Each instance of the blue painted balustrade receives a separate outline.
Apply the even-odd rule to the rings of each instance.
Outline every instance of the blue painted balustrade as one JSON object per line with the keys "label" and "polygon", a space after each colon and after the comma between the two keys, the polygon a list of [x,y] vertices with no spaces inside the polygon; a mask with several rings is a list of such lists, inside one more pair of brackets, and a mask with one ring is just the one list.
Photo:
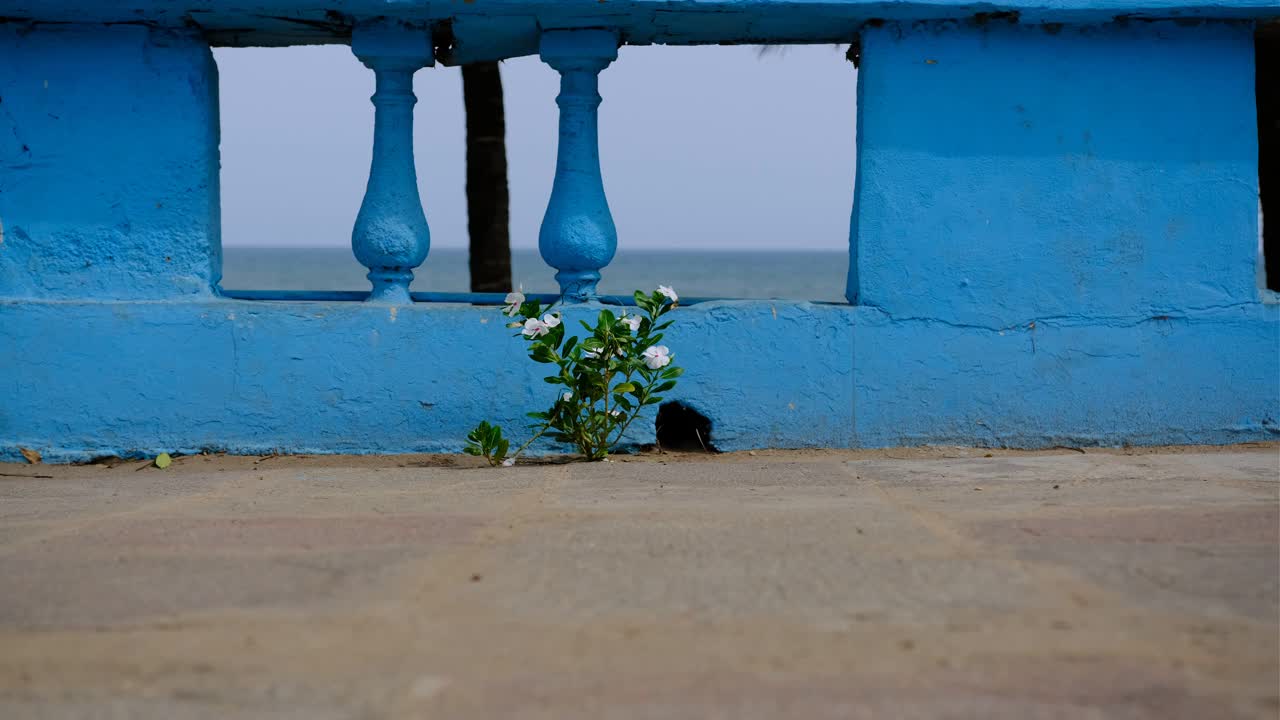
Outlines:
{"label": "blue painted balustrade", "polygon": [[604,191],[598,151],[598,108],[602,99],[598,92],[598,74],[617,57],[618,38],[615,32],[600,30],[564,30],[547,32],[542,36],[540,52],[541,59],[561,74],[560,92],[556,100],[560,112],[558,153],[552,193],[539,233],[539,249],[544,260],[557,270],[556,277],[563,295],[576,301],[595,297],[601,268],[608,265],[617,250],[617,234]]}
{"label": "blue painted balustrade", "polygon": [[367,301],[396,304],[412,303],[409,290],[414,268],[422,264],[429,252],[430,232],[418,192],[413,150],[413,110],[416,103],[412,82],[414,72],[434,62],[429,31],[383,20],[357,26],[352,33],[352,52],[375,73],[376,90],[372,98],[375,109],[373,154],[367,188],[352,234],[352,247],[355,257],[368,268],[372,289]]}
{"label": "blue painted balustrade", "polygon": [[[427,258],[430,242],[429,228],[417,189],[412,143],[413,109],[416,99],[411,85],[414,72],[433,62],[430,34],[423,29],[383,20],[355,27],[352,38],[352,50],[376,75],[374,148],[367,190],[353,231],[352,244],[355,257],[370,270],[371,291],[368,301],[398,304],[412,303],[409,289],[414,269]],[[539,234],[540,255],[554,269],[563,296],[574,301],[595,298],[601,271],[616,254],[617,234],[604,191],[598,148],[598,74],[617,57],[618,37],[612,30],[553,30],[543,34],[540,57],[561,75],[560,92],[556,99],[560,112],[557,162],[552,192]]]}
{"label": "blue painted balustrade", "polygon": [[[687,372],[668,396],[705,414],[719,449],[957,444],[1023,447],[1256,441],[1280,439],[1280,296],[1257,284],[1259,194],[1254,31],[1280,14],[1278,0],[997,0],[996,4],[954,0],[709,0],[701,1],[491,0],[476,2],[246,0],[0,0],[0,460],[18,461],[27,447],[54,461],[173,452],[457,452],[478,420],[493,420],[518,436],[529,411],[545,408],[555,397],[496,307],[502,297],[408,292],[414,269],[428,258],[430,235],[416,181],[413,153],[413,73],[426,66],[538,54],[560,74],[558,157],[538,244],[567,298],[566,319],[586,318],[600,307],[595,286],[618,246],[597,151],[598,77],[626,43],[850,43],[860,59],[848,305],[774,300],[713,300],[679,308],[665,339]],[[218,77],[210,45],[292,45],[347,41],[376,77],[373,151],[367,189],[352,235],[352,252],[369,270],[370,294],[221,292]],[[655,408],[648,408],[627,441],[652,443]]]}

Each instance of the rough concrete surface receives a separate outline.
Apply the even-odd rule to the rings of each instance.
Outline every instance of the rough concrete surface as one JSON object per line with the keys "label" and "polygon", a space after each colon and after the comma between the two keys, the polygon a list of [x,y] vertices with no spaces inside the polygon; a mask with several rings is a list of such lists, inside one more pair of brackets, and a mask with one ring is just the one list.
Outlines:
{"label": "rough concrete surface", "polygon": [[134,462],[90,466],[0,465],[0,718],[779,718],[1136,718],[1169,719],[1275,718],[1280,711],[1280,449],[1274,445],[1213,451],[1019,453],[973,450],[735,454],[715,457],[652,455],[597,464],[547,463],[494,471],[454,457],[267,458],[187,457],[163,471]]}

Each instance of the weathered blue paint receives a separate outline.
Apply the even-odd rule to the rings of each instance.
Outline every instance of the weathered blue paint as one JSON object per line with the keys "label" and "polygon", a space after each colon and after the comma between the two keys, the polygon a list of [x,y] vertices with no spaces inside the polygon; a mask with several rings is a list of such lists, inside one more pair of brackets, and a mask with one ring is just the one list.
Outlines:
{"label": "weathered blue paint", "polygon": [[218,186],[217,74],[209,47],[192,31],[161,31],[138,26],[51,26],[32,33],[16,25],[0,25],[0,246],[0,297],[102,297],[147,299],[210,294],[221,273]]}
{"label": "weathered blue paint", "polygon": [[1010,328],[989,328],[923,318],[896,319],[874,308],[857,308],[854,364],[856,381],[854,447],[873,447],[951,444],[1008,447],[1100,446],[1168,444],[1215,444],[1280,438],[1280,307],[1272,303],[1183,311],[1161,316],[1067,317],[1042,318]]}
{"label": "weathered blue paint", "polygon": [[[1201,311],[1161,319],[1051,320],[1003,331],[922,320],[897,321],[872,308],[758,301],[709,302],[677,311],[667,341],[688,373],[671,397],[690,404],[712,420],[714,444],[725,450],[771,447],[867,447],[945,443],[1024,447],[1169,443],[1216,443],[1274,438],[1280,430],[1276,349],[1280,344],[1276,305]],[[16,340],[0,347],[0,459],[17,460],[17,447],[36,447],[52,460],[82,460],[97,455],[152,455],[160,451],[225,450],[238,453],[457,451],[476,420],[488,417],[519,433],[523,412],[549,404],[554,395],[494,307],[420,303],[403,307],[354,302],[276,302],[211,299],[162,302],[0,301],[0,335]],[[652,421],[635,423],[631,442],[652,442]]]}
{"label": "weathered blue paint", "polygon": [[364,64],[375,72],[376,88],[372,101],[375,106],[373,156],[367,189],[353,229],[352,246],[356,259],[371,270],[367,275],[373,286],[368,301],[398,304],[410,304],[409,286],[414,276],[413,270],[427,258],[430,244],[429,228],[419,197],[413,151],[413,110],[416,100],[411,80],[417,70],[434,62],[429,36],[421,29],[379,19],[356,27],[352,37],[352,50]]}
{"label": "weathered blue paint", "polygon": [[[1280,438],[1280,301],[1256,286],[1257,184],[1249,22],[1141,22],[1029,27],[1023,18],[875,24],[861,33],[858,187],[851,226],[850,305],[711,300],[678,310],[666,340],[688,372],[672,395],[710,417],[717,447],[861,447],[947,443],[1034,447],[1089,444],[1212,443]],[[516,428],[552,394],[488,297],[414,293],[391,305],[361,302],[365,293],[219,294],[216,68],[199,33],[169,28],[197,17],[177,6],[143,3],[137,25],[0,24],[0,364],[0,459],[17,459],[20,446],[39,450],[52,460],[201,450],[323,452],[457,451],[473,423],[485,418]],[[661,7],[670,19],[648,37],[729,39],[786,27],[816,42],[823,13],[939,11],[968,5],[735,3]],[[542,51],[584,108],[594,108],[595,77],[642,12],[660,12],[653,3],[591,3],[598,32],[547,32]],[[587,176],[547,209],[554,229],[577,214],[606,213],[590,113],[570,124],[568,167]],[[611,230],[553,246],[547,260],[563,271],[597,271],[613,254]],[[431,58],[426,25],[390,35],[355,34],[355,52],[375,67],[409,42],[416,62]],[[409,228],[372,267],[412,267],[421,205],[416,195],[390,204],[386,217]],[[498,3],[490,7],[555,27],[591,16],[585,3]],[[371,170],[370,193],[377,202],[413,185],[410,148]],[[514,54],[523,43],[467,7],[452,26]],[[335,23],[427,17],[444,6],[377,2],[380,12],[339,18]],[[1147,3],[1151,13],[1246,17],[1263,11],[1246,3],[1192,7]],[[314,36],[250,17],[243,29],[262,28],[289,42]],[[312,7],[265,1],[251,7],[309,19]],[[388,142],[407,144],[407,105],[400,105]],[[205,4],[212,26],[237,16],[226,2]],[[1046,5],[1045,13],[1117,10],[1073,2]],[[652,441],[652,422],[633,425],[632,443]],[[74,5],[52,0],[43,21]],[[20,3],[0,1],[0,14],[17,15]],[[348,12],[366,7],[361,0],[336,4]],[[567,307],[570,320],[596,306]]]}
{"label": "weathered blue paint", "polygon": [[[54,460],[77,460],[98,455],[149,455],[162,449],[189,453],[205,448],[238,452],[353,452],[458,451],[466,432],[484,417],[500,422],[517,435],[527,422],[522,413],[551,404],[556,390],[541,381],[546,369],[526,360],[523,342],[512,337],[498,308],[444,304],[395,306],[334,302],[262,302],[215,299],[145,304],[100,302],[0,304],[0,334],[21,341],[0,346],[0,395],[5,401],[0,420],[0,459],[16,458],[16,446],[36,447]],[[680,309],[669,339],[688,375],[672,398],[685,400],[717,419],[716,441],[730,448],[792,443],[798,437],[805,446],[847,445],[851,424],[850,307],[732,301]],[[648,421],[635,423],[632,442],[653,442],[652,407]],[[793,353],[790,345],[803,336],[814,355]],[[595,308],[568,307],[567,318],[586,318]]]}
{"label": "weathered blue paint", "polygon": [[1251,25],[1244,23],[1151,23],[1046,29],[995,21],[979,28],[945,23],[865,29],[859,83],[859,146],[849,296],[860,308],[854,363],[857,381],[855,445],[885,445],[948,442],[1036,445],[1092,443],[1213,442],[1276,436],[1280,429],[1280,350],[1275,295],[1256,286],[1258,184]]}
{"label": "weathered blue paint", "polygon": [[863,34],[855,240],[858,283],[849,296],[898,318],[920,317],[999,328],[1051,317],[1161,316],[1189,308],[1225,307],[1257,302],[1257,138],[1251,25],[1222,23],[1184,26],[1166,23],[1063,29],[1055,33],[1001,22],[973,30],[941,25],[869,29]]}
{"label": "weathered blue paint", "polygon": [[546,263],[557,269],[556,279],[564,296],[580,300],[595,297],[601,269],[609,264],[616,252],[617,234],[604,191],[598,148],[598,110],[601,100],[598,90],[598,74],[617,57],[618,36],[611,32],[598,30],[549,31],[542,36],[541,59],[561,74],[560,92],[556,100],[560,112],[557,161],[551,196],[539,233],[539,252]]}
{"label": "weathered blue paint", "polygon": [[95,0],[0,0],[0,17],[74,23],[147,23],[164,28],[203,28],[215,44],[239,46],[347,42],[354,23],[384,17],[432,27],[444,62],[451,64],[529,55],[538,52],[541,32],[553,29],[607,28],[617,30],[625,44],[790,43],[843,43],[855,36],[860,26],[870,20],[903,21],[954,19],[1017,13],[1025,23],[1101,24],[1120,19],[1192,18],[1263,19],[1280,16],[1277,0],[997,0],[993,2],[969,0],[702,0],[695,3],[674,3],[667,0],[484,0],[466,3],[413,0],[132,0],[123,3]]}

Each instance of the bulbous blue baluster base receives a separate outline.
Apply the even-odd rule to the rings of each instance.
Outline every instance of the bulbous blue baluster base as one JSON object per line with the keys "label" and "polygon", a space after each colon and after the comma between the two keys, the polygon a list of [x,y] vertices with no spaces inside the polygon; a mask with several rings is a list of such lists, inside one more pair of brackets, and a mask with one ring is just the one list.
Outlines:
{"label": "bulbous blue baluster base", "polygon": [[581,270],[577,271],[561,270],[555,274],[555,280],[559,283],[562,296],[566,299],[574,301],[584,301],[593,298],[597,295],[597,286],[601,278],[600,272],[593,270]]}
{"label": "bulbous blue baluster base", "polygon": [[409,269],[387,268],[375,268],[368,273],[367,277],[371,283],[372,289],[367,301],[388,304],[407,304],[412,302],[409,287],[414,277],[414,273]]}

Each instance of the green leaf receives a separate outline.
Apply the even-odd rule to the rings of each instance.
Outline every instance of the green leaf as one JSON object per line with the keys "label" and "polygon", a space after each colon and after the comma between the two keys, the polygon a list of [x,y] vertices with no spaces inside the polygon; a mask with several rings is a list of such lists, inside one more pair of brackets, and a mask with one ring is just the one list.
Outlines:
{"label": "green leaf", "polygon": [[660,402],[664,399],[662,396],[652,396],[644,401],[643,405],[651,405],[656,404]]}
{"label": "green leaf", "polygon": [[154,463],[157,468],[164,469],[168,467],[172,464],[172,457],[167,453],[161,453],[155,458]]}
{"label": "green leaf", "polygon": [[542,379],[547,383],[550,384],[560,384],[562,381],[559,376],[547,376]]}
{"label": "green leaf", "polygon": [[660,384],[653,389],[653,392],[665,392],[670,390],[674,388],[676,384],[672,379],[671,381],[667,381]]}
{"label": "green leaf", "polygon": [[530,357],[537,362],[542,363],[550,363],[555,362],[556,357],[554,352],[551,348],[544,344],[535,344],[530,351]]}
{"label": "green leaf", "polygon": [[482,454],[480,448],[474,445],[468,445],[463,448],[463,453],[473,456],[478,456]]}
{"label": "green leaf", "polygon": [[573,348],[577,344],[578,340],[577,336],[573,336],[568,339],[564,344],[562,351],[562,353],[567,355]]}
{"label": "green leaf", "polygon": [[613,327],[616,323],[616,318],[610,310],[606,309],[602,309],[599,314],[598,324],[600,328],[608,329]]}
{"label": "green leaf", "polygon": [[684,373],[683,368],[674,366],[669,368],[662,373],[662,377],[665,379],[674,379],[679,377]]}
{"label": "green leaf", "polygon": [[612,393],[619,394],[630,392],[636,389],[637,386],[633,383],[629,382],[622,382],[613,387]]}

